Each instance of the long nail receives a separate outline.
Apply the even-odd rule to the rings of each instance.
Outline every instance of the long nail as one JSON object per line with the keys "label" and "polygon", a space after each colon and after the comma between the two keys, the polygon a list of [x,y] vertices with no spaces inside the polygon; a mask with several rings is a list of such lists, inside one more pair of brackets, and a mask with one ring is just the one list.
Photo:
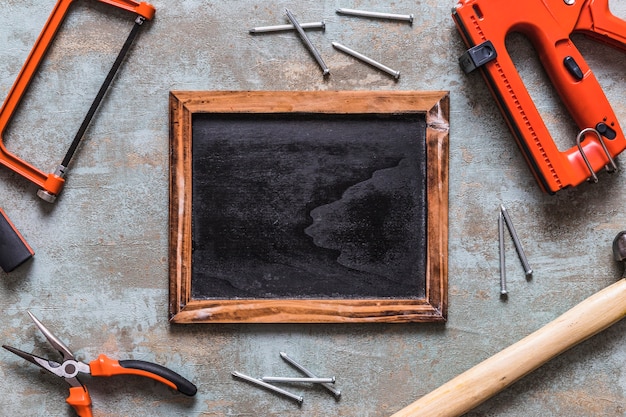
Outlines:
{"label": "long nail", "polygon": [[504,298],[508,294],[506,286],[506,280],[505,257],[504,234],[504,224],[503,215],[501,211],[498,220],[499,242],[499,250],[500,272],[500,283],[501,289],[500,293]]}
{"label": "long nail", "polygon": [[400,72],[392,69],[368,57],[345,46],[336,42],[332,42],[333,47],[354,57],[385,72],[390,75],[397,79],[400,77]]}
{"label": "long nail", "polygon": [[414,18],[414,14],[400,14],[386,13],[367,11],[351,9],[341,8],[336,10],[337,13],[342,14],[362,17],[377,18],[385,19],[406,21],[412,24]]}
{"label": "long nail", "polygon": [[263,381],[241,373],[239,372],[233,371],[232,374],[234,376],[241,379],[272,391],[285,396],[297,402],[301,405],[303,402],[303,397],[277,387]]}
{"label": "long nail", "polygon": [[[294,26],[290,24],[286,24],[284,25],[280,25],[266,26],[256,27],[249,30],[250,33],[264,33],[293,30],[297,30]],[[304,29],[325,29],[325,21],[318,22],[301,23],[301,27]]]}
{"label": "long nail", "polygon": [[533,271],[529,264],[522,245],[519,238],[511,219],[506,208],[501,204],[501,211],[504,217],[504,220],[510,233],[514,243],[517,252],[527,277],[532,277]]}
{"label": "long nail", "polygon": [[[315,379],[316,375],[309,370],[307,368],[300,364],[290,357],[284,352],[280,352],[280,356],[287,362],[294,367],[304,374]],[[320,384],[329,391],[338,399],[339,399],[341,395],[341,391],[329,384]]]}
{"label": "long nail", "polygon": [[324,76],[330,74],[330,71],[319,53],[308,37],[304,30],[295,17],[288,9],[284,9],[288,18],[291,22],[295,28],[303,42],[309,50],[321,68]]}

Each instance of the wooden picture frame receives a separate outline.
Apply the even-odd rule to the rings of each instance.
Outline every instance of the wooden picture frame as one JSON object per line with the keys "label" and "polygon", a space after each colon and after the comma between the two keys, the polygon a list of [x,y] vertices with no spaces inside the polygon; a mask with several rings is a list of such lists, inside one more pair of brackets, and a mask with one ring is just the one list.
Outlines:
{"label": "wooden picture frame", "polygon": [[[394,322],[444,322],[447,316],[448,186],[449,94],[443,91],[426,92],[404,91],[273,91],[243,92],[227,91],[209,92],[175,91],[170,93],[170,150],[169,283],[170,292],[169,315],[171,323],[249,323]],[[383,296],[369,295],[365,297],[336,296],[311,297],[304,294],[286,297],[250,297],[246,294],[227,298],[213,297],[193,297],[194,284],[192,255],[194,251],[192,190],[195,176],[193,170],[193,142],[194,122],[219,116],[226,115],[236,122],[239,114],[248,124],[251,114],[253,122],[268,117],[285,117],[290,123],[292,115],[296,122],[301,115],[321,115],[332,118],[336,115],[357,115],[363,119],[403,115],[410,117],[420,114],[424,121],[423,137],[416,135],[415,142],[424,143],[426,160],[422,161],[425,168],[424,246],[425,256],[423,276],[414,278],[422,281],[423,295],[411,294],[407,296]],[[341,127],[342,122],[331,119],[335,126]]]}

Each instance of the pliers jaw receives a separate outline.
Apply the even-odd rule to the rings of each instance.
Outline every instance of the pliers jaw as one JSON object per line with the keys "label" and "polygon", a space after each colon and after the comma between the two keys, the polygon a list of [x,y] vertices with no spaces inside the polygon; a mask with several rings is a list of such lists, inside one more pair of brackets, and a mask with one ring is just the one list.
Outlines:
{"label": "pliers jaw", "polygon": [[77,378],[78,373],[90,373],[90,367],[86,364],[75,360],[74,356],[67,346],[40,322],[32,313],[27,312],[36,325],[46,338],[49,343],[56,349],[63,358],[63,362],[61,363],[43,358],[10,346],[2,345],[5,349],[36,365],[54,375],[64,379],[71,387],[85,387]]}
{"label": "pliers jaw", "polygon": [[65,344],[49,330],[29,311],[26,311],[30,317],[34,322],[38,328],[46,338],[49,343],[57,350],[62,357],[64,362],[70,360],[76,360],[73,354]]}
{"label": "pliers jaw", "polygon": [[[78,372],[73,370],[78,369],[78,368],[67,362],[61,364],[57,362],[43,358],[7,345],[2,345],[3,348],[36,365],[54,375],[62,378],[72,387],[79,387],[83,386],[76,376]],[[68,363],[70,366],[70,372],[68,372]]]}

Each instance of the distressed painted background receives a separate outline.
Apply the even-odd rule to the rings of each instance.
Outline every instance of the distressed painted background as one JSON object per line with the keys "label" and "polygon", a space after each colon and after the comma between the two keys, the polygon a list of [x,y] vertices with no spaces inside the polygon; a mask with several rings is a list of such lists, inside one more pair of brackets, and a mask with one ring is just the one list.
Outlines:
{"label": "distressed painted background", "polygon": [[[385,2],[373,0],[295,1],[155,1],[157,17],[145,27],[104,102],[70,170],[65,189],[55,206],[38,200],[35,187],[5,168],[0,169],[0,204],[36,251],[35,259],[11,274],[0,274],[0,342],[44,355],[53,354],[31,324],[25,310],[31,310],[72,347],[81,359],[92,360],[101,352],[117,358],[155,361],[175,369],[198,384],[199,394],[191,400],[151,381],[131,377],[83,378],[93,397],[95,416],[387,416],[538,328],[592,294],[614,282],[623,272],[611,257],[611,241],[626,225],[626,173],[601,176],[601,181],[549,196],[540,193],[479,74],[463,75],[456,62],[464,48],[449,15],[455,1],[430,0]],[[172,90],[249,90],[449,90],[451,94],[449,316],[447,325],[219,325],[175,326],[168,325],[167,226],[168,200],[168,92]],[[60,161],[131,26],[133,17],[92,0],[77,1],[39,74],[3,138],[7,149],[49,173]],[[471,412],[469,416],[623,416],[626,412],[626,321],[571,350]],[[0,354],[0,415],[71,416],[74,412],[64,403],[68,386],[7,352]],[[54,4],[53,0],[0,0],[0,97],[5,97]],[[231,378],[233,369],[250,374],[296,375],[277,355],[284,350],[320,373],[336,375],[344,396],[337,402],[321,388],[292,387],[305,396],[303,407]],[[526,39],[512,35],[508,45],[528,86],[563,149],[573,145],[575,136]],[[622,121],[626,120],[626,55],[577,36],[575,41],[589,61]],[[499,299],[497,217],[501,202],[509,208],[536,274],[527,282],[510,241],[506,242],[510,297],[505,303]],[[294,33],[249,36],[248,28],[285,22],[284,7],[289,7],[301,21],[327,20],[327,31],[310,34],[333,73],[326,79]],[[338,6],[416,14],[414,25],[344,17],[334,14]],[[331,41],[341,42],[401,71],[399,82],[331,48]],[[610,0],[614,14],[626,19],[626,2]]]}

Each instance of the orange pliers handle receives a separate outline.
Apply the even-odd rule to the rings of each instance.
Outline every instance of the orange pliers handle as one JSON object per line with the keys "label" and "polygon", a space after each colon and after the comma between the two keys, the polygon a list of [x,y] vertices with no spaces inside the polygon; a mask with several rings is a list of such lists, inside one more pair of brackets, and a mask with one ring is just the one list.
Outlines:
{"label": "orange pliers handle", "polygon": [[186,395],[191,396],[195,395],[197,388],[189,381],[175,372],[167,368],[157,364],[149,362],[136,360],[124,360],[120,361],[110,358],[101,353],[98,358],[89,363],[92,376],[99,376],[108,377],[116,375],[134,375],[147,377],[162,383]]}
{"label": "orange pliers handle", "polygon": [[[89,363],[92,376],[109,377],[117,375],[133,375],[145,377],[155,380],[168,386],[188,396],[194,396],[198,390],[195,385],[177,373],[167,368],[157,364],[149,362],[134,360],[126,360],[120,361],[110,358],[103,354]],[[92,417],[90,397],[86,387],[71,387],[69,396],[65,401],[72,406],[80,417]]]}
{"label": "orange pliers handle", "polygon": [[88,392],[86,388],[82,387],[71,387],[69,396],[65,401],[74,408],[79,417],[93,417],[92,415],[91,400]]}

